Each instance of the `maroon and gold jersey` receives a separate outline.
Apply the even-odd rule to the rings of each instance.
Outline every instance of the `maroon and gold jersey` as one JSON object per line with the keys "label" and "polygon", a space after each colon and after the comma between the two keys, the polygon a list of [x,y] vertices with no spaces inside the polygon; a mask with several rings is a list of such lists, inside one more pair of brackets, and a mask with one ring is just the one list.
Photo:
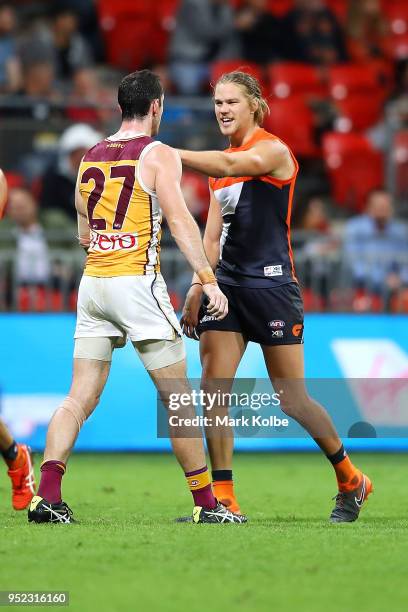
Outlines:
{"label": "maroon and gold jersey", "polygon": [[160,143],[145,135],[123,140],[114,140],[106,139],[89,150],[82,160],[79,171],[78,188],[87,208],[87,214],[91,240],[84,275],[106,277],[150,274],[161,271],[159,258],[162,214],[156,195],[144,185],[141,176],[141,164],[144,157],[150,149]]}

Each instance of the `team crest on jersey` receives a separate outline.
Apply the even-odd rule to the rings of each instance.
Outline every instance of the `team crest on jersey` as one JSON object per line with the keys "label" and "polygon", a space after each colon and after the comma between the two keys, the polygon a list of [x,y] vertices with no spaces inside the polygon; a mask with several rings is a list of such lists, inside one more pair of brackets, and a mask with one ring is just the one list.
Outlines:
{"label": "team crest on jersey", "polygon": [[137,250],[138,246],[138,233],[103,233],[103,234],[92,231],[91,234],[91,240],[90,249],[94,251],[105,252],[112,252],[121,250],[132,251]]}

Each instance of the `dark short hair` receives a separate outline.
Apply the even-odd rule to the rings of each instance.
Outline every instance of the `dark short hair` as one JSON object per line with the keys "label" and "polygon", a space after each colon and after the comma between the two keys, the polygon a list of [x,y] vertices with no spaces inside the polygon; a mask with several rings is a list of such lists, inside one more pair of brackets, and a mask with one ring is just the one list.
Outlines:
{"label": "dark short hair", "polygon": [[123,119],[144,118],[148,113],[152,102],[157,99],[160,101],[163,94],[163,89],[158,76],[149,70],[141,70],[129,74],[122,79],[118,89],[118,102],[121,109]]}

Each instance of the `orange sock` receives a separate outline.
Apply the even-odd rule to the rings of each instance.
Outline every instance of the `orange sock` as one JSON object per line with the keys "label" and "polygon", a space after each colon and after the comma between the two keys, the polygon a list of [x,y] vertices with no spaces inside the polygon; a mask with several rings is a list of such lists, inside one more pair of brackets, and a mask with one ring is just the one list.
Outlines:
{"label": "orange sock", "polygon": [[362,474],[352,463],[345,450],[342,444],[337,452],[331,455],[326,455],[328,459],[332,464],[336,474],[339,491],[343,492],[355,489],[359,486],[362,478]]}
{"label": "orange sock", "polygon": [[349,491],[357,488],[361,480],[361,473],[352,463],[349,457],[347,455],[342,461],[334,465],[333,466],[336,473],[339,491]]}
{"label": "orange sock", "polygon": [[230,510],[235,513],[239,513],[240,509],[234,493],[233,484],[233,480],[227,480],[225,481],[213,481],[212,485],[215,497]]}

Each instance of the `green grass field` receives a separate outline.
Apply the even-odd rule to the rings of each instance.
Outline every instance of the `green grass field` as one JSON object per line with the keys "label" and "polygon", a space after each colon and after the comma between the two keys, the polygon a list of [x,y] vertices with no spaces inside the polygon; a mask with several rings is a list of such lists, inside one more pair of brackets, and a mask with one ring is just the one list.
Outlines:
{"label": "green grass field", "polygon": [[236,486],[242,508],[250,516],[250,523],[244,526],[175,524],[173,518],[191,511],[192,504],[181,473],[173,457],[165,455],[77,455],[71,459],[64,485],[64,499],[72,506],[80,525],[27,525],[25,513],[15,513],[10,509],[9,484],[4,469],[0,476],[0,590],[69,590],[70,609],[77,611],[219,611],[341,611],[352,607],[364,612],[402,611],[407,609],[408,593],[407,566],[408,552],[408,455],[360,455],[355,462],[372,477],[375,490],[357,523],[337,526],[327,523],[335,488],[334,475],[326,460],[317,454],[237,455],[235,464]]}

